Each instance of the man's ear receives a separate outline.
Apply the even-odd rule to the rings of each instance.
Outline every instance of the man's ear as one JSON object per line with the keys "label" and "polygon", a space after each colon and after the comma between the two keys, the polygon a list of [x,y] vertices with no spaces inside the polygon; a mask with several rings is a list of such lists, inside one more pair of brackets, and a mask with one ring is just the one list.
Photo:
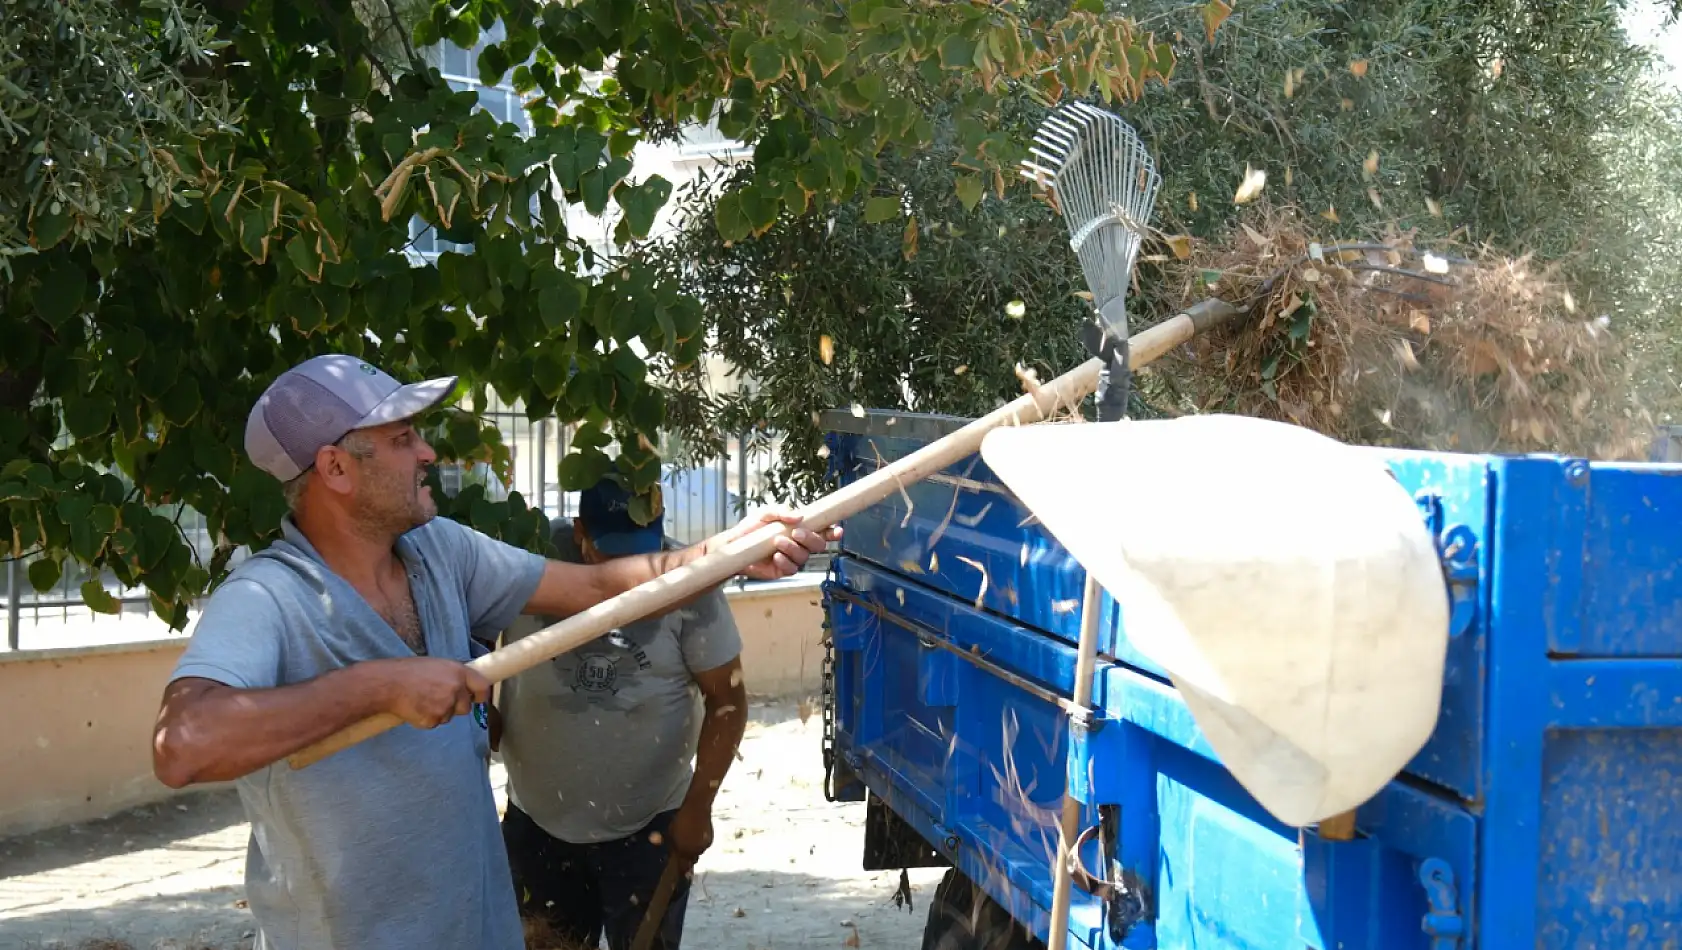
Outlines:
{"label": "man's ear", "polygon": [[348,459],[347,453],[333,446],[325,446],[317,450],[315,461],[315,470],[318,475],[332,490],[343,492],[350,489]]}

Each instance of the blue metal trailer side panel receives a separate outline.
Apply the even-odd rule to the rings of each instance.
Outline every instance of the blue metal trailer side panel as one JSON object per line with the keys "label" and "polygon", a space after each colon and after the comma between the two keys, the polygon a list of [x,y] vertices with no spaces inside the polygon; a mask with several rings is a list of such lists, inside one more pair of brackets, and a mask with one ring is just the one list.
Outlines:
{"label": "blue metal trailer side panel", "polygon": [[[1682,531],[1682,466],[1591,464],[1574,459],[1391,452],[1383,455],[1439,539],[1454,615],[1438,729],[1405,772],[1357,812],[1355,840],[1335,841],[1274,823],[1220,765],[1170,683],[1129,644],[1119,608],[1106,600],[1091,727],[1071,731],[1063,706],[1072,692],[1082,571],[975,458],[854,517],[825,594],[836,657],[837,751],[858,778],[1031,930],[1045,937],[1057,806],[1065,785],[1085,804],[1082,825],[1103,830],[1081,853],[1084,867],[1103,873],[1098,841],[1149,900],[1130,928],[1117,928],[1117,909],[1076,891],[1070,933],[1084,947],[1473,949],[1682,946],[1682,811],[1676,790],[1682,771]],[[876,419],[838,424],[830,442],[835,473],[848,482],[940,435],[925,416],[896,431]]]}
{"label": "blue metal trailer side panel", "polygon": [[[1285,827],[1268,817],[1218,763],[1172,686],[1122,664],[1105,660],[1098,672],[1094,700],[1103,715],[1078,758],[1093,765],[1089,774],[1076,776],[1077,796],[1087,803],[1084,826],[1099,822],[1099,806],[1119,806],[1118,859],[1147,884],[1157,909],[1120,943],[1103,939],[1102,905],[1077,894],[1072,917],[1089,946],[1207,946],[1267,949],[1287,934],[1293,947],[1417,947],[1428,903],[1417,866],[1428,857],[1442,861],[1468,886],[1475,880],[1475,820],[1462,808],[1400,784],[1377,798],[1362,821],[1386,830],[1384,842],[1327,843]],[[1062,790],[1067,732],[1059,699],[1073,691],[1075,647],[1049,637],[1023,637],[1015,624],[873,565],[843,556],[826,593],[835,647],[864,715],[841,718],[840,745],[854,770],[937,848],[1042,933],[1051,899],[1050,866]],[[1083,851],[1088,868],[1100,867],[1096,842]],[[1359,901],[1351,898],[1354,879],[1365,881]]]}
{"label": "blue metal trailer side panel", "polygon": [[[899,574],[971,602],[1071,644],[1078,642],[1084,571],[975,455],[971,456],[846,520],[844,550]],[[1408,772],[1472,801],[1482,796],[1479,742],[1482,733],[1486,606],[1480,601],[1475,578],[1488,575],[1488,543],[1491,476],[1486,458],[1403,453],[1395,456],[1391,467],[1412,487],[1424,515],[1434,519],[1439,535],[1455,538],[1470,561],[1463,630],[1451,643],[1439,728],[1409,767]],[[866,434],[833,434],[830,439],[832,470],[847,483],[911,453],[962,420],[915,417],[922,427],[904,423]],[[1119,607],[1105,593],[1099,651],[1159,677],[1163,672],[1127,639]]]}

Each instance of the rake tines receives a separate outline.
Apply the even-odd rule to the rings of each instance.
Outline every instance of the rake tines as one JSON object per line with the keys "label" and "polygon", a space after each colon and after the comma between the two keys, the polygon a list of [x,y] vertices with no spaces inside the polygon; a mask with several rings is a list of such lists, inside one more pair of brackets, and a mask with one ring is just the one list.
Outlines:
{"label": "rake tines", "polygon": [[1043,122],[1030,149],[1034,158],[1023,162],[1021,175],[1049,187],[1069,229],[1072,247],[1081,263],[1095,306],[1113,326],[1126,324],[1110,316],[1120,317],[1135,260],[1156,200],[1161,178],[1137,133],[1119,117],[1080,102],[1067,102]]}

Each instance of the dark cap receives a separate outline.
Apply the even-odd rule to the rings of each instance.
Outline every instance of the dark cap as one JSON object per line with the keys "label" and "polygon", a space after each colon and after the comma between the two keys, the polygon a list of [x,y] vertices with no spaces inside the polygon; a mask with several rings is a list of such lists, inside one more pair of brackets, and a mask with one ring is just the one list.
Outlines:
{"label": "dark cap", "polygon": [[654,492],[655,518],[649,525],[640,525],[630,516],[629,507],[632,495],[615,481],[605,478],[581,492],[577,520],[594,546],[604,554],[613,557],[656,552],[662,548],[664,511],[657,485]]}

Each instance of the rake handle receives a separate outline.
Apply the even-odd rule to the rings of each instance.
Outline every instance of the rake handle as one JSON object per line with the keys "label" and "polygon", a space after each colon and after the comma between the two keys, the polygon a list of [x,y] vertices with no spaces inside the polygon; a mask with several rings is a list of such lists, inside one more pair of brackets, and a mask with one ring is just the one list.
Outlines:
{"label": "rake handle", "polygon": [[673,851],[670,855],[631,945],[631,950],[651,950],[662,924],[671,899],[682,876],[691,865],[687,859]]}
{"label": "rake handle", "polygon": [[[653,614],[725,581],[774,553],[775,539],[791,529],[785,525],[769,525],[718,550],[466,664],[495,684],[593,640],[625,624]],[[997,427],[1035,424],[1062,408],[1075,406],[1095,390],[1103,364],[1096,357],[979,418],[952,433],[800,509],[801,528],[819,532],[978,451],[985,434]],[[1240,314],[1239,308],[1213,298],[1129,338],[1131,365],[1143,366],[1199,334]],[[383,714],[360,721],[287,757],[291,769],[302,769],[333,754],[403,724],[398,716]]]}

